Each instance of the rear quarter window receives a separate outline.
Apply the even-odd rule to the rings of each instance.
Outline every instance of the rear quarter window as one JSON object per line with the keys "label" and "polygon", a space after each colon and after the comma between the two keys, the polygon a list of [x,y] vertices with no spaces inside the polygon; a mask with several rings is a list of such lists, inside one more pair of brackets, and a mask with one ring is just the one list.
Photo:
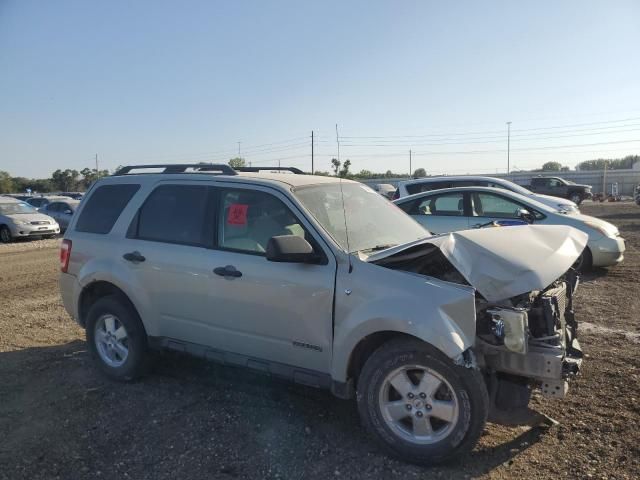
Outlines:
{"label": "rear quarter window", "polygon": [[87,200],[82,210],[75,227],[75,231],[82,232],[100,234],[106,234],[110,232],[123,210],[140,187],[140,184],[119,184],[115,185],[107,185],[99,186]]}
{"label": "rear quarter window", "polygon": [[423,183],[418,183],[410,184],[406,186],[407,192],[411,195],[424,192],[441,189],[447,188],[451,188],[451,182],[425,182]]}

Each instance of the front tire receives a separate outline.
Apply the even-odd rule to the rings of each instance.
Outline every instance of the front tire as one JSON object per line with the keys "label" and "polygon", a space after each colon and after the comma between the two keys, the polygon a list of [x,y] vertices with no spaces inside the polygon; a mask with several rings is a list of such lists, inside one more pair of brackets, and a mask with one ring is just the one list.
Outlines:
{"label": "front tire", "polygon": [[438,350],[419,340],[402,340],[388,342],[375,351],[367,361],[358,380],[357,400],[361,418],[365,426],[389,453],[405,461],[421,464],[434,464],[444,462],[471,451],[481,434],[487,419],[489,404],[486,386],[480,372],[474,369],[456,365]]}
{"label": "front tire", "polygon": [[578,193],[575,193],[571,195],[569,199],[577,205],[580,205],[583,200],[582,196]]}
{"label": "front tire", "polygon": [[5,225],[4,225],[0,227],[0,242],[5,243],[11,243],[12,239],[12,234],[10,229]]}
{"label": "front tire", "polygon": [[149,363],[147,336],[143,325],[136,311],[127,300],[118,295],[109,295],[98,300],[91,306],[88,312],[86,322],[86,339],[93,358],[102,372],[112,379],[123,381],[135,380],[146,373]]}
{"label": "front tire", "polygon": [[583,251],[576,261],[573,266],[574,269],[582,273],[589,272],[593,267],[593,257],[589,247],[585,247]]}

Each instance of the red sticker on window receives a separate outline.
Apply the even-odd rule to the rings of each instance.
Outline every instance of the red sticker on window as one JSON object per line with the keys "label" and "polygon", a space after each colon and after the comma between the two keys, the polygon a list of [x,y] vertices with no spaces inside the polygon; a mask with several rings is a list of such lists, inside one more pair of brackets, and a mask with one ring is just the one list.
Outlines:
{"label": "red sticker on window", "polygon": [[227,220],[227,224],[234,225],[247,225],[247,213],[249,205],[245,204],[230,204],[229,208]]}

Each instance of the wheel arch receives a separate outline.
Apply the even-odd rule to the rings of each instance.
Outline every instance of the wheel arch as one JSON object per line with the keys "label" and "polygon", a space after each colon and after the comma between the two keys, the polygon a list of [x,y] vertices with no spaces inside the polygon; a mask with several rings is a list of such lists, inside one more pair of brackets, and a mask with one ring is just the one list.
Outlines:
{"label": "wheel arch", "polygon": [[353,381],[354,387],[357,387],[358,378],[366,362],[374,352],[384,344],[397,339],[411,339],[426,343],[421,339],[413,335],[402,332],[389,330],[385,330],[372,333],[364,337],[356,344],[349,357],[347,368],[347,376],[348,380]]}
{"label": "wheel arch", "polygon": [[78,302],[78,319],[80,324],[84,327],[86,324],[86,316],[89,310],[94,303],[101,298],[112,295],[118,296],[122,300],[140,316],[138,310],[125,292],[111,282],[103,280],[98,280],[89,283],[81,291]]}

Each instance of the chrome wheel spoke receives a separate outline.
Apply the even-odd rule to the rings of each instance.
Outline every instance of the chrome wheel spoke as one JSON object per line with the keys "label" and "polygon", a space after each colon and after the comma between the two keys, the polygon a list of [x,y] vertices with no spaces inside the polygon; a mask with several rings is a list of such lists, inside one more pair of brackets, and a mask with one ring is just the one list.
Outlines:
{"label": "chrome wheel spoke", "polygon": [[428,372],[425,371],[423,375],[417,388],[419,392],[424,392],[427,397],[432,397],[441,385],[443,383],[438,378]]}
{"label": "chrome wheel spoke", "polygon": [[118,318],[111,314],[105,314],[96,321],[94,332],[94,342],[98,353],[102,361],[109,366],[115,368],[121,367],[127,360],[129,352],[128,341],[128,335],[126,329],[122,323]]}
{"label": "chrome wheel spoke", "polygon": [[396,375],[392,378],[389,381],[395,390],[403,396],[407,395],[410,392],[414,389],[414,385],[409,378],[406,371],[402,370]]}
{"label": "chrome wheel spoke", "polygon": [[114,335],[117,340],[120,341],[126,338],[127,338],[127,333],[124,327],[124,326],[121,325],[120,327],[115,330]]}
{"label": "chrome wheel spoke", "polygon": [[452,422],[455,417],[455,404],[451,401],[433,400],[431,404],[431,409],[428,413],[429,416],[438,418],[447,422]]}
{"label": "chrome wheel spoke", "polygon": [[403,401],[396,401],[394,402],[390,402],[385,405],[385,409],[389,417],[395,421],[398,421],[403,419],[410,415],[410,413],[407,408],[407,404]]}
{"label": "chrome wheel spoke", "polygon": [[113,334],[115,331],[115,318],[112,316],[108,316],[104,318],[104,324],[106,332]]}
{"label": "chrome wheel spoke", "polygon": [[127,357],[128,353],[128,349],[123,345],[119,342],[114,342],[113,347],[113,351],[117,356],[119,361],[120,360],[125,360]]}
{"label": "chrome wheel spoke", "polygon": [[429,418],[425,416],[421,417],[414,416],[412,417],[413,431],[414,436],[430,436],[433,432],[430,422],[429,423]]}

